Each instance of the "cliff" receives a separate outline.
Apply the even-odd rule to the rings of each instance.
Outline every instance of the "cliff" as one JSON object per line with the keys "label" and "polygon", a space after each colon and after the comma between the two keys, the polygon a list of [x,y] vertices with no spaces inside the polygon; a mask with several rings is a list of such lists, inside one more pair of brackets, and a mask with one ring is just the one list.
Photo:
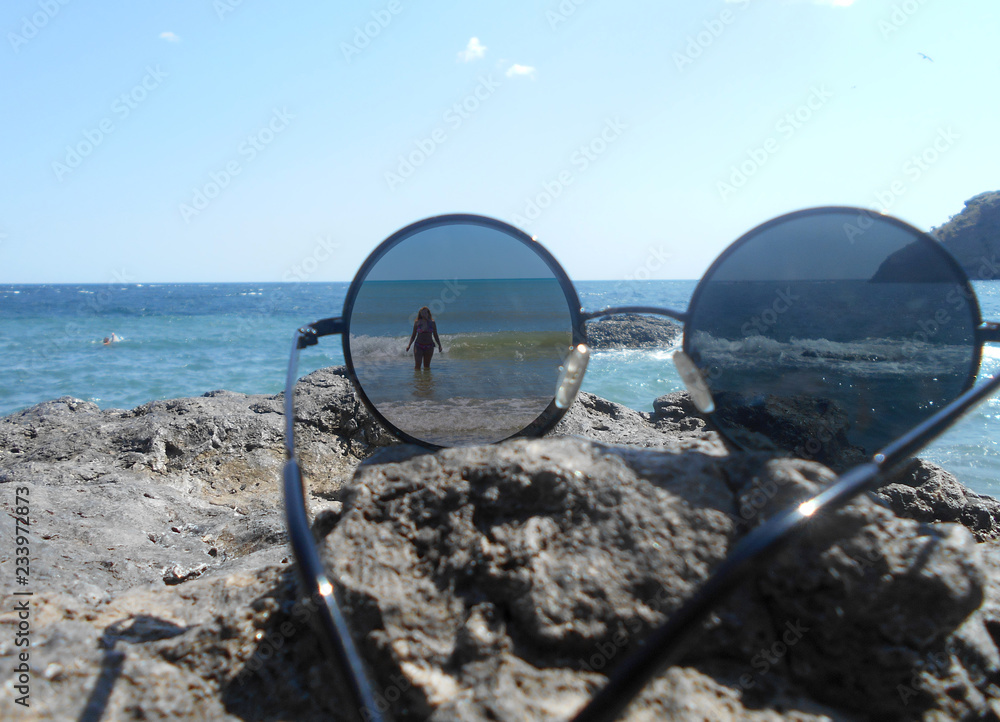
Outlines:
{"label": "cliff", "polygon": [[937,237],[957,259],[972,280],[992,280],[1000,278],[1000,191],[981,193],[966,202],[964,209],[941,226],[933,229],[932,234]]}

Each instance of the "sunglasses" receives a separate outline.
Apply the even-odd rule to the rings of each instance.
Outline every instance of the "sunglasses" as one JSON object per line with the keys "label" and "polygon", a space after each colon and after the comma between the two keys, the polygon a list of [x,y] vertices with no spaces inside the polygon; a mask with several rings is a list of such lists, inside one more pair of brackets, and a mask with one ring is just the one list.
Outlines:
{"label": "sunglasses", "polygon": [[1000,342],[1000,323],[983,323],[972,284],[957,261],[932,237],[896,219],[858,208],[826,207],[786,214],[750,231],[725,250],[697,284],[686,312],[639,305],[584,312],[571,281],[550,253],[523,232],[497,220],[473,215],[449,215],[422,220],[395,233],[372,252],[350,285],[340,317],[326,318],[296,330],[286,383],[286,462],[284,484],[289,534],[304,586],[315,603],[329,656],[360,719],[380,719],[364,668],[317,552],[309,526],[302,475],[294,450],[295,390],[299,352],[323,336],[341,334],[347,373],[367,410],[396,438],[430,448],[495,442],[512,437],[543,435],[559,421],[577,396],[588,361],[587,321],[623,313],[661,314],[684,324],[683,342],[672,358],[693,402],[725,439],[743,449],[773,451],[816,460],[845,473],[820,495],[750,531],[710,579],[632,658],[627,659],[577,719],[613,720],[645,682],[678,654],[699,618],[794,535],[815,514],[838,505],[875,484],[883,473],[909,457],[976,403],[996,391],[1000,376],[974,389],[984,344]]}

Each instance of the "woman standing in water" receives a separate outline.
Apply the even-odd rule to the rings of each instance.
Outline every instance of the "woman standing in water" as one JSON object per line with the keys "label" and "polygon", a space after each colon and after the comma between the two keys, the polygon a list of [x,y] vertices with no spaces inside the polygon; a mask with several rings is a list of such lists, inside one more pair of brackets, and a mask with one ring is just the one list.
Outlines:
{"label": "woman standing in water", "polygon": [[419,310],[406,351],[413,345],[414,349],[414,355],[415,369],[420,369],[422,360],[424,369],[429,369],[434,350],[435,342],[439,350],[443,351],[436,327],[428,307],[424,306]]}

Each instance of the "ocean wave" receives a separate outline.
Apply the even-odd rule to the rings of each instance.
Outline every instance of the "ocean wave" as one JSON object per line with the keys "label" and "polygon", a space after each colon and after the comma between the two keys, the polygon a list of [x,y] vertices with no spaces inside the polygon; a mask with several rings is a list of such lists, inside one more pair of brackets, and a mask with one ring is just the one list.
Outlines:
{"label": "ocean wave", "polygon": [[735,341],[716,338],[704,332],[697,332],[690,347],[699,353],[704,362],[731,369],[748,368],[833,369],[849,367],[852,374],[904,375],[931,374],[968,366],[972,356],[972,347],[964,345],[952,345],[884,338],[867,338],[849,342],[837,342],[822,338],[799,339],[794,337],[786,342],[756,335]]}
{"label": "ocean wave", "polygon": [[[507,358],[517,360],[562,359],[569,348],[572,339],[568,333],[550,332],[500,332],[494,333],[440,334],[443,358],[459,360],[494,360]],[[412,355],[413,349],[406,350],[410,336],[356,336],[352,334],[350,338],[350,348],[352,357],[376,363],[379,359],[390,360]]]}
{"label": "ocean wave", "polygon": [[591,349],[591,361],[596,359],[619,360],[639,360],[644,359],[654,361],[670,362],[673,356],[681,347],[679,343],[669,347],[652,349],[648,348],[630,349]]}

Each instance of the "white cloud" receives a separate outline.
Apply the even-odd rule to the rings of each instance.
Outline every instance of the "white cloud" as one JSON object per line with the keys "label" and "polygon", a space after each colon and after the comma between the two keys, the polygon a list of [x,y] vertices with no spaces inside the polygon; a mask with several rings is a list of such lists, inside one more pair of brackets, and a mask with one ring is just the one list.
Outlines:
{"label": "white cloud", "polygon": [[536,71],[535,67],[518,64],[513,64],[506,72],[506,77],[523,76],[534,78]]}
{"label": "white cloud", "polygon": [[477,37],[471,37],[467,45],[466,49],[458,53],[458,61],[467,62],[483,58],[487,49],[486,46],[482,45]]}
{"label": "white cloud", "polygon": [[170,42],[180,42],[180,38],[174,33],[170,31],[165,31],[160,34],[159,37]]}

